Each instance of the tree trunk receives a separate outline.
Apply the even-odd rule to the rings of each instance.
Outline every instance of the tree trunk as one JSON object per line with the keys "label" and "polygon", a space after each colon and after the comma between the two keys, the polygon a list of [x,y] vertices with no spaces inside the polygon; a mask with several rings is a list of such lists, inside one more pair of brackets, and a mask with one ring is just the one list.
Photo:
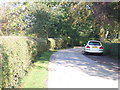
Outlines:
{"label": "tree trunk", "polygon": [[120,39],[120,30],[118,34],[118,39]]}
{"label": "tree trunk", "polygon": [[0,36],[3,36],[3,34],[1,30],[0,31]]}
{"label": "tree trunk", "polygon": [[109,38],[108,37],[109,31],[106,31],[105,35],[105,39]]}
{"label": "tree trunk", "polygon": [[101,42],[105,42],[105,31],[104,27],[101,27],[100,30],[99,37],[100,35],[100,40]]}
{"label": "tree trunk", "polygon": [[3,36],[3,33],[1,29],[2,29],[1,25],[2,26],[0,22],[0,37],[1,36]]}

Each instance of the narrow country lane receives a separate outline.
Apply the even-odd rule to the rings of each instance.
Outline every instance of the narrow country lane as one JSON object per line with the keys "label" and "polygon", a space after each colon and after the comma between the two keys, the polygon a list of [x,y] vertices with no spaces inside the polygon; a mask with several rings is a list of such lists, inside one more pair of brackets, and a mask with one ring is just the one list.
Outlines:
{"label": "narrow country lane", "polygon": [[48,88],[118,88],[118,76],[117,72],[114,71],[110,69],[109,68],[108,66],[98,63],[95,61],[88,58],[82,54],[82,48],[73,48],[71,49],[61,50],[53,54],[51,57],[49,65],[48,85]]}

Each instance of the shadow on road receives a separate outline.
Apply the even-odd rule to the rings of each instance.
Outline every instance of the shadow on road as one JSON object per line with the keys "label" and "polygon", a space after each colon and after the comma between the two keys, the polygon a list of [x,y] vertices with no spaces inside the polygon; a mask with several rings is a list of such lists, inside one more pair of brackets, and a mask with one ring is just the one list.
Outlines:
{"label": "shadow on road", "polygon": [[118,74],[120,72],[120,70],[119,72],[120,68],[119,64],[118,59],[115,59],[105,55],[95,54],[87,54],[89,55],[84,55],[87,57],[97,62],[98,63],[108,66],[109,68],[110,69],[117,72]]}
{"label": "shadow on road", "polygon": [[[107,63],[109,61],[105,61],[103,62],[103,59],[102,61],[101,60],[102,63],[100,63],[97,62],[99,61],[91,60],[91,59],[87,57],[82,54],[80,49],[73,49],[69,50],[63,50],[59,52],[56,52],[58,53],[53,55],[54,58],[55,59],[50,62],[57,63],[57,65],[61,65],[65,67],[68,67],[75,68],[91,76],[94,76],[103,78],[111,80],[118,80],[118,75],[114,69],[110,67],[113,66],[111,67],[118,66],[112,62],[109,65],[101,64],[104,63]],[[94,56],[97,58],[100,56]],[[101,59],[103,58],[99,58],[100,61]],[[73,54],[75,55],[72,55]],[[112,66],[109,66],[110,65]],[[71,72],[72,74],[72,71]]]}

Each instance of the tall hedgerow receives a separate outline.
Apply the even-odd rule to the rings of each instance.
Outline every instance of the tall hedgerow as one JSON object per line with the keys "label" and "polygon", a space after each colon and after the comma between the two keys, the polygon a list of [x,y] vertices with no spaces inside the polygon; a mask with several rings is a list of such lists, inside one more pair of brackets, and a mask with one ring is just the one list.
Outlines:
{"label": "tall hedgerow", "polygon": [[19,86],[20,82],[20,81],[24,75],[25,75],[28,70],[30,65],[31,65],[33,58],[37,55],[42,53],[44,51],[49,49],[47,47],[48,43],[47,45],[47,40],[37,39],[29,38],[25,37],[5,36],[1,37],[0,38],[0,45],[1,53],[0,51],[1,56],[2,66],[2,87],[5,88],[12,88],[12,87],[14,88]]}

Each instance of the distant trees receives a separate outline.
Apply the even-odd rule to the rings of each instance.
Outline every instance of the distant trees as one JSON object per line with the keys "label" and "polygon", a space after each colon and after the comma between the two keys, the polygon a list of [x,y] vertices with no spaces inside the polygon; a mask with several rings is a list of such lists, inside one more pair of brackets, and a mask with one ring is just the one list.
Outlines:
{"label": "distant trees", "polygon": [[91,38],[92,39],[98,39],[102,41],[103,42],[109,41],[110,42],[120,42],[120,29],[119,31],[120,25],[120,2],[110,2],[96,3],[98,2],[89,3],[85,2],[87,3],[65,3],[65,8],[69,6],[68,13],[67,13],[70,18],[70,20],[72,28],[80,34],[76,34],[77,38],[78,38],[85,41],[85,37],[87,40]]}
{"label": "distant trees", "polygon": [[58,18],[61,14],[60,12],[48,7],[45,3],[37,2],[32,3],[26,2],[21,3],[19,2],[16,2],[12,3],[4,3],[2,7],[1,8],[1,13],[2,11],[4,15],[2,17],[2,13],[1,16],[1,22],[2,20],[1,27],[1,35],[26,35],[36,37],[42,37],[47,38],[48,36],[48,32],[52,32],[48,29],[51,27],[55,28],[55,26],[51,25],[54,23],[52,22],[57,22],[57,16]]}
{"label": "distant trees", "polygon": [[[69,34],[69,37],[73,40],[76,45],[78,44],[79,45],[79,41],[81,41],[80,44],[84,44],[87,40],[92,39],[98,39],[98,35],[97,30],[95,30],[94,20],[93,11],[91,7],[89,7],[93,4],[91,3],[81,3],[78,2],[74,3],[62,3],[62,7],[61,7],[64,13],[66,19],[65,19],[67,23],[66,24],[70,25],[67,28],[69,27],[69,29],[66,29]],[[76,43],[77,41],[78,43]]]}
{"label": "distant trees", "polygon": [[27,14],[23,7],[25,6],[23,6],[19,3],[4,3],[1,7],[1,13],[2,11],[1,16],[1,29],[2,35],[10,35],[15,34],[19,35],[17,34],[22,33],[22,30],[23,32],[28,24],[26,20],[25,21],[25,17]]}
{"label": "distant trees", "polygon": [[104,40],[114,41],[116,39],[120,39],[120,29],[119,31],[120,25],[120,2],[110,2],[112,3],[108,2],[110,3],[106,2],[102,2],[104,3],[93,3],[94,12],[95,20],[97,25],[98,31],[99,29],[99,33],[100,39],[104,42],[106,41]]}
{"label": "distant trees", "polygon": [[83,3],[77,2],[50,2],[52,3],[35,2],[29,3],[31,2],[15,2],[11,3],[4,3],[0,8],[0,13],[1,11],[0,18],[0,27],[1,25],[0,31],[0,35],[25,35],[33,37],[40,37],[47,38],[49,37],[58,38],[58,37],[67,39],[71,40],[71,42],[77,45],[78,44],[79,46],[79,42],[80,40],[81,44],[85,43],[87,40],[92,39],[99,39],[105,42],[106,40],[113,41],[116,39],[120,39],[120,32],[118,28],[119,28],[120,24],[120,14],[119,16],[120,7],[119,2],[115,2],[107,3],[106,2],[102,3],[91,3],[85,2],[87,3],[81,2]]}

